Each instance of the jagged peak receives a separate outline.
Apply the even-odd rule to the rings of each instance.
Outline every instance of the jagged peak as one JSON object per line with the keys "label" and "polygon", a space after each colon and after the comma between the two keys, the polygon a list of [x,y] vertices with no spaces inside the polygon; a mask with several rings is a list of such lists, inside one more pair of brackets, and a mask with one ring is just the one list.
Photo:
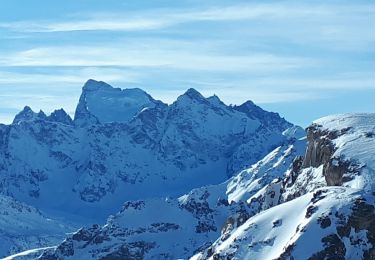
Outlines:
{"label": "jagged peak", "polygon": [[193,99],[205,99],[201,93],[195,89],[194,88],[190,88],[181,96],[187,96]]}
{"label": "jagged peak", "polygon": [[88,79],[90,80],[87,80],[83,87],[83,91],[96,91],[100,89],[107,88],[113,89],[113,87],[105,82],[103,81],[99,81],[92,79]]}
{"label": "jagged peak", "polygon": [[69,124],[69,125],[73,123],[73,121],[72,119],[66,111],[62,108],[61,109],[57,109],[52,112],[48,117],[49,121],[64,123],[65,124]]}
{"label": "jagged peak", "polygon": [[27,121],[32,120],[37,118],[40,119],[44,119],[47,117],[45,113],[41,110],[37,113],[32,110],[31,107],[27,106],[25,106],[15,117],[13,121],[13,124],[16,124],[22,121]]}
{"label": "jagged peak", "polygon": [[[175,102],[176,103],[185,103],[187,100],[189,104],[190,102],[192,100],[201,103],[203,103],[201,102],[207,103],[208,101],[202,94],[193,88],[189,88],[185,93],[179,96]],[[189,99],[190,101],[188,101]]]}
{"label": "jagged peak", "polygon": [[30,112],[34,113],[34,111],[30,108],[32,107],[25,105],[27,106],[24,106],[23,110],[18,114]]}
{"label": "jagged peak", "polygon": [[250,117],[251,118],[255,118],[261,121],[263,124],[275,126],[279,126],[284,130],[294,125],[292,125],[292,124],[280,116],[278,113],[267,111],[256,105],[253,101],[249,100],[238,106],[233,106],[232,108],[236,110],[244,113]]}
{"label": "jagged peak", "polygon": [[215,93],[214,95],[207,98],[207,99],[211,104],[216,105],[225,105]]}
{"label": "jagged peak", "polygon": [[37,117],[40,118],[47,118],[46,114],[43,112],[45,111],[39,110],[38,114],[37,112]]}
{"label": "jagged peak", "polygon": [[91,79],[86,82],[83,88],[83,91],[76,109],[74,120],[75,123],[81,126],[100,123],[120,122],[124,123],[130,120],[139,112],[144,108],[148,107],[152,107],[162,102],[153,99],[151,95],[139,88],[127,88],[123,89],[119,88],[115,88],[104,82]]}
{"label": "jagged peak", "polygon": [[238,106],[236,105],[232,106],[234,109],[245,113],[249,115],[250,116],[254,116],[258,114],[268,113],[272,114],[274,112],[269,112],[264,110],[260,107],[256,105],[253,101],[249,100],[247,100],[247,101]]}
{"label": "jagged peak", "polygon": [[108,90],[113,90],[113,91],[121,93],[122,95],[126,95],[131,97],[138,96],[146,96],[151,100],[153,100],[152,96],[147,93],[147,92],[140,88],[126,88],[122,89],[120,88],[116,88],[107,83],[103,81],[98,81],[93,79],[89,79],[84,85],[83,88],[83,92],[88,91]]}
{"label": "jagged peak", "polygon": [[253,101],[249,100],[246,101],[242,104],[240,106],[252,107],[256,106],[254,107],[258,107]]}
{"label": "jagged peak", "polygon": [[63,114],[68,115],[66,111],[62,108],[58,109],[55,109],[51,114],[51,115],[54,114]]}

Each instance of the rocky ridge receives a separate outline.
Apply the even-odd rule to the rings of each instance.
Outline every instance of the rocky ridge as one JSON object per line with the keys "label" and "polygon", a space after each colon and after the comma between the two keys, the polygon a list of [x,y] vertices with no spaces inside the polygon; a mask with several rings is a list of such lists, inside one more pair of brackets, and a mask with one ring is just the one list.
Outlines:
{"label": "rocky ridge", "polygon": [[[211,172],[221,171],[229,179],[212,183],[193,183],[195,187],[180,197],[182,191],[167,194],[155,192],[139,197],[128,196],[120,211],[109,217],[104,225],[96,224],[82,227],[53,248],[31,250],[30,258],[53,259],[281,259],[375,259],[375,215],[374,176],[375,164],[372,159],[375,154],[375,114],[349,114],[329,116],[318,120],[306,129],[306,139],[300,128],[290,125],[276,114],[264,111],[251,102],[247,102],[240,106],[226,106],[216,97],[205,98],[194,89],[190,89],[170,105],[154,100],[140,89],[125,91],[113,88],[102,82],[89,81],[86,85],[77,109],[77,120],[69,121],[61,111],[47,117],[43,112],[35,113],[26,108],[12,125],[33,130],[32,136],[38,136],[42,128],[43,141],[51,141],[55,148],[62,144],[73,144],[67,151],[86,148],[90,156],[83,164],[81,155],[72,157],[78,159],[65,161],[67,169],[73,163],[78,173],[83,173],[77,182],[71,182],[73,193],[79,194],[82,201],[96,207],[103,201],[115,207],[109,194],[116,194],[117,188],[111,186],[106,175],[113,169],[119,170],[115,175],[132,188],[146,187],[152,191],[152,186],[144,186],[148,179],[152,182],[156,181],[153,174],[131,178],[132,174],[122,174],[120,168],[127,164],[122,160],[117,169],[116,159],[103,164],[109,154],[117,159],[124,158],[112,151],[120,151],[125,147],[138,156],[144,155],[146,150],[156,154],[153,162],[143,166],[143,170],[153,167],[161,161],[165,164],[172,163],[174,171],[188,175],[198,176],[207,171],[207,179],[212,178]],[[36,184],[51,179],[44,176],[43,171],[34,171],[30,176],[36,179],[32,183],[39,188],[31,197],[40,200],[43,189]],[[103,104],[109,105],[110,116],[100,113],[92,106],[98,97]],[[7,126],[0,127],[3,136],[15,136]],[[116,109],[127,103],[125,115],[116,116]],[[51,128],[59,131],[62,142],[57,142],[54,134],[50,134]],[[1,147],[12,147],[7,144],[13,138],[2,138]],[[120,93],[120,100],[113,100],[114,93]],[[80,141],[78,146],[72,141],[71,136]],[[225,162],[212,167],[210,162]],[[59,154],[59,163],[64,162],[63,155]],[[88,190],[83,189],[88,183],[92,184]],[[199,168],[203,169],[201,173],[194,172]],[[172,178],[177,186],[178,178]],[[12,154],[5,149],[4,155]],[[133,167],[142,163],[135,161]],[[39,147],[33,151],[42,152]],[[268,154],[260,152],[269,149]],[[97,96],[99,90],[105,92]],[[162,179],[170,177],[165,174]],[[6,192],[12,194],[11,189]]]}
{"label": "rocky ridge", "polygon": [[223,182],[239,171],[246,168],[280,145],[287,145],[290,138],[284,131],[294,126],[276,114],[265,111],[251,103],[237,107],[227,106],[217,97],[204,98],[197,90],[189,89],[173,103],[168,105],[156,100],[140,89],[117,89],[103,82],[89,80],[83,87],[74,120],[62,109],[54,111],[50,116],[41,111],[36,113],[28,106],[18,114],[11,125],[0,125],[0,193],[37,208],[42,212],[51,212],[50,218],[62,218],[71,220],[78,225],[89,223],[102,223],[111,214],[117,211],[126,200],[142,200],[146,198],[177,197],[195,188]]}
{"label": "rocky ridge", "polygon": [[[371,225],[375,222],[374,195],[370,187],[374,186],[373,177],[374,164],[371,159],[375,154],[373,134],[375,114],[345,114],[323,118],[314,122],[307,130],[308,145],[304,156],[296,158],[285,177],[266,186],[265,190],[273,190],[271,198],[277,197],[274,206],[248,219],[244,224],[218,239],[207,249],[195,255],[193,259],[257,258],[266,259],[374,259],[374,231]],[[267,193],[263,194],[267,199]]]}

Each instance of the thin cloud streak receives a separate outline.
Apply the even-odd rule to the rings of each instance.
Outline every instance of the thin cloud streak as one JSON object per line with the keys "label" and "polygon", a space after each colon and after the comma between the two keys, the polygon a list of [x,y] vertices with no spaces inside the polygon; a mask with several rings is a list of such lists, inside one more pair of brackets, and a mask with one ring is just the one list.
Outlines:
{"label": "thin cloud streak", "polygon": [[10,54],[0,54],[0,67],[11,67],[20,66],[31,67],[44,66],[48,67],[61,66],[110,66],[133,67],[150,67],[178,69],[187,70],[240,72],[279,71],[295,69],[300,67],[313,66],[315,61],[306,58],[282,56],[264,53],[255,53],[252,55],[228,55],[200,52],[193,49],[180,50],[168,49],[136,49],[132,50],[113,47],[73,47],[66,46],[60,47],[37,48]]}
{"label": "thin cloud streak", "polygon": [[364,5],[360,7],[351,5],[343,5],[341,8],[336,5],[322,4],[295,4],[286,2],[287,6],[275,3],[267,4],[244,4],[240,5],[216,7],[201,11],[199,10],[159,9],[144,11],[142,15],[136,15],[131,12],[107,15],[99,14],[91,14],[90,17],[69,22],[37,21],[22,21],[6,23],[0,23],[0,28],[14,31],[25,32],[61,32],[84,31],[96,31],[100,30],[109,31],[140,31],[161,29],[181,24],[188,23],[209,21],[213,22],[228,21],[251,20],[263,19],[268,20],[281,19],[303,18],[310,17],[309,19],[340,17],[349,14],[353,15],[353,13],[359,16],[371,14],[371,10],[375,11],[375,5]]}
{"label": "thin cloud streak", "polygon": [[157,15],[147,12],[142,16],[146,18],[140,18],[139,15],[123,19],[127,16],[133,15],[128,13],[107,16],[99,15],[89,18],[77,20],[73,22],[52,22],[48,21],[42,22],[28,21],[24,21],[9,23],[0,23],[0,28],[16,31],[25,32],[61,32],[105,30],[110,31],[137,31],[161,29],[175,25],[186,23],[204,21],[223,21],[244,20],[255,19],[261,17],[283,17],[297,14],[301,15],[307,12],[311,14],[313,12],[302,9],[294,10],[279,6],[265,5],[243,5],[241,6],[235,6],[219,8],[213,8],[203,11],[192,11],[188,12],[179,10],[154,10],[159,13]]}
{"label": "thin cloud streak", "polygon": [[0,90],[1,86],[26,84],[29,85],[47,85],[52,86],[59,85],[72,85],[76,86],[82,84],[84,80],[91,78],[98,78],[103,81],[114,82],[131,82],[136,83],[138,80],[138,74],[133,72],[124,71],[124,69],[102,68],[91,67],[87,68],[76,68],[66,69],[62,71],[55,71],[55,74],[45,73],[34,73],[30,72],[26,73],[16,72],[0,71]]}
{"label": "thin cloud streak", "polygon": [[[352,2],[348,1],[331,1],[299,2],[286,0],[282,2],[274,1],[234,5],[232,1],[227,1],[227,5],[219,6],[216,1],[205,9],[200,2],[190,9],[183,4],[175,9],[148,9],[141,5],[132,10],[113,6],[106,8],[93,8],[85,13],[78,9],[51,14],[33,14],[31,20],[0,21],[1,46],[0,51],[0,102],[8,107],[16,106],[18,110],[25,104],[48,111],[57,104],[72,111],[76,105],[82,85],[89,78],[106,81],[116,87],[141,87],[157,98],[167,102],[172,102],[189,87],[194,87],[207,96],[215,93],[227,103],[238,104],[250,99],[260,104],[278,103],[282,106],[291,107],[288,113],[295,113],[292,102],[311,100],[324,103],[322,98],[329,98],[336,101],[352,94],[363,95],[355,102],[360,103],[366,98],[366,90],[370,93],[375,89],[375,78],[372,72],[374,66],[375,26],[375,4],[369,1]],[[24,93],[33,93],[35,97],[26,97]]]}

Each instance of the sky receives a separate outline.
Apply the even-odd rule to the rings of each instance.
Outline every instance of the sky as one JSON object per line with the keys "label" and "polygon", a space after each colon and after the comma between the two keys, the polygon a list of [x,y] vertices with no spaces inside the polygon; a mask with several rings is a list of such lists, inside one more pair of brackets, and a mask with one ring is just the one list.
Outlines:
{"label": "sky", "polygon": [[170,103],[189,88],[195,88],[205,96],[217,95],[227,104],[240,104],[250,99],[265,109],[277,112],[291,122],[306,127],[315,119],[330,114],[349,112],[375,112],[375,1],[293,1],[179,0],[136,0],[132,1],[66,0],[62,1],[32,0],[0,0],[0,123],[10,123],[14,117],[26,104],[36,111],[42,110],[47,113],[62,107],[73,116],[84,83],[90,78],[107,82],[116,87],[127,88],[140,87],[157,99]]}

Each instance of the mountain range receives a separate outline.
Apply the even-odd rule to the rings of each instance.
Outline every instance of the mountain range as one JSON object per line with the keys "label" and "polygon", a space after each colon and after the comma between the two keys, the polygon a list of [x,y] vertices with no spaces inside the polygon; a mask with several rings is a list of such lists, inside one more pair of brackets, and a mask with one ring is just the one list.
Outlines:
{"label": "mountain range", "polygon": [[315,121],[305,130],[287,121],[276,113],[266,111],[250,101],[238,106],[226,105],[216,95],[206,98],[193,88],[188,90],[169,105],[153,98],[141,89],[119,89],[95,80],[88,80],[84,86],[73,119],[62,109],[56,110],[47,116],[43,111],[35,112],[27,106],[18,114],[11,125],[0,125],[0,255],[9,259],[343,259],[374,259],[375,228],[374,194],[375,114],[348,114],[329,116]]}

